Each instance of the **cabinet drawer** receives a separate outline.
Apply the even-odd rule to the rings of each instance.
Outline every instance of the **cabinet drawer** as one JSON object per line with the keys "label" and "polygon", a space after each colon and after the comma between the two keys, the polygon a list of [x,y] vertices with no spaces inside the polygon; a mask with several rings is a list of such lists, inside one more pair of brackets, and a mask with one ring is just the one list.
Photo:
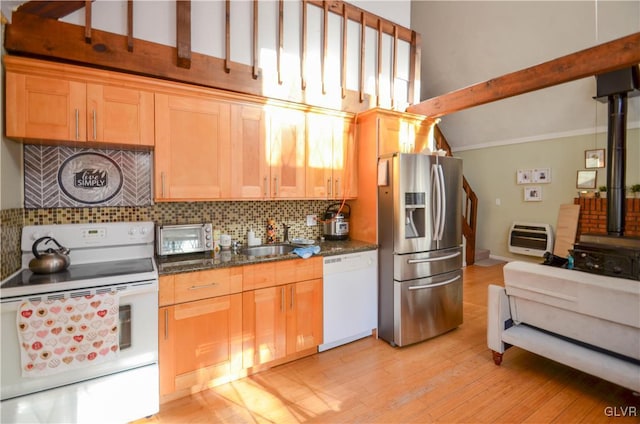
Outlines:
{"label": "cabinet drawer", "polygon": [[322,278],[322,268],[323,266],[322,257],[316,256],[303,260],[295,260],[276,262],[275,277],[278,284],[285,284],[313,279]]}
{"label": "cabinet drawer", "polygon": [[243,267],[243,291],[251,290],[269,287],[276,285],[275,262],[268,263],[251,265],[247,265]]}
{"label": "cabinet drawer", "polygon": [[175,292],[174,290],[175,303],[181,303],[195,300],[241,292],[242,290],[242,268],[238,267],[227,268],[180,274],[174,275]]}

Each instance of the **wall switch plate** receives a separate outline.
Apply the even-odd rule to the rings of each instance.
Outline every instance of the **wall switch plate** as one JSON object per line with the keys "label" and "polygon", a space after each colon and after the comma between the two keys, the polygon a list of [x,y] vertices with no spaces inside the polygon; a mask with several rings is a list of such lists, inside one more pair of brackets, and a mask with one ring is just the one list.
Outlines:
{"label": "wall switch plate", "polygon": [[317,225],[317,215],[307,215],[306,218],[306,225],[309,226],[313,226]]}

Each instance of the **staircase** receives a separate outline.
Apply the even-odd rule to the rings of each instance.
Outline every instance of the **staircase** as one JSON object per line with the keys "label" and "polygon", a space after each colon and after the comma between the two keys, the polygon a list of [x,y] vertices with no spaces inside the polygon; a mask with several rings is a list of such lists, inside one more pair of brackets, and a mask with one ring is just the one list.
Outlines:
{"label": "staircase", "polygon": [[[462,219],[462,233],[466,240],[466,261],[467,265],[473,265],[477,258],[475,244],[476,246],[477,217],[478,198],[465,177],[463,175],[463,190],[465,195],[464,202],[464,207]],[[448,156],[452,156],[451,148],[439,127],[435,124],[434,136],[436,147],[446,151]],[[487,257],[488,259],[488,250]]]}

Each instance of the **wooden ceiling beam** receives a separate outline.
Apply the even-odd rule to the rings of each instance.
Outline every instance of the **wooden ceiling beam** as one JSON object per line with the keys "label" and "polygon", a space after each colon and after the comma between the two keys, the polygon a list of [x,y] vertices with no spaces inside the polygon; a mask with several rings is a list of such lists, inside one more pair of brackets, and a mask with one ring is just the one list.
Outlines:
{"label": "wooden ceiling beam", "polygon": [[85,7],[85,0],[72,1],[60,0],[58,1],[29,1],[19,6],[17,10],[19,12],[33,14],[45,18],[57,20]]}
{"label": "wooden ceiling beam", "polygon": [[177,56],[177,65],[182,68],[190,69],[191,65],[191,0],[182,0],[180,1],[176,1],[176,34]]}
{"label": "wooden ceiling beam", "polygon": [[546,62],[444,94],[424,101],[407,108],[408,112],[419,114],[435,118],[476,106],[541,89],[616,70],[634,66],[640,63],[640,32],[633,34]]}

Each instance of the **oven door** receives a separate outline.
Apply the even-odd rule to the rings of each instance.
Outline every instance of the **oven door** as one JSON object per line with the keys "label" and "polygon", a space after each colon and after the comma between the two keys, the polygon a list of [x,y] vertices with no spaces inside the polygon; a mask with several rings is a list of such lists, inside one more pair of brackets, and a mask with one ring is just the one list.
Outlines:
{"label": "oven door", "polygon": [[[98,364],[66,371],[56,374],[37,377],[23,377],[22,372],[19,340],[17,326],[17,312],[20,305],[24,300],[38,298],[46,300],[48,294],[1,299],[1,330],[2,338],[0,359],[2,380],[1,389],[1,398],[3,402],[3,417],[5,400],[70,384],[97,378],[157,363],[158,355],[156,314],[158,305],[158,280],[153,280],[102,287],[100,289],[117,289],[119,293],[119,323],[120,351],[114,359]],[[96,294],[94,290],[75,290],[65,294]]]}

